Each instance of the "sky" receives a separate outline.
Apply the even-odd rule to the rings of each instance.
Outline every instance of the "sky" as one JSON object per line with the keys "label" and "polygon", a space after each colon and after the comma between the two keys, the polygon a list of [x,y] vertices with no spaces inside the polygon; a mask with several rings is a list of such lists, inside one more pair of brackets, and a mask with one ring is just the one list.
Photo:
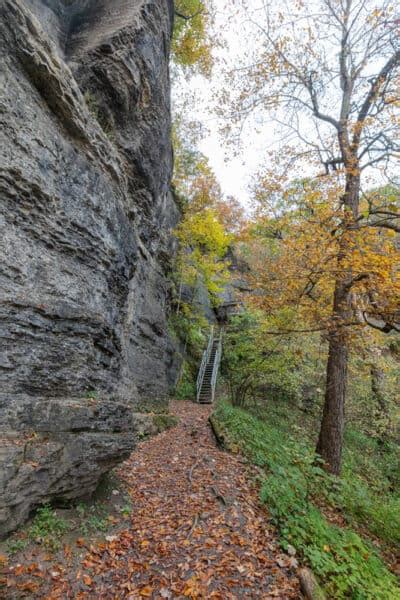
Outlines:
{"label": "sky", "polygon": [[[240,6],[243,0],[212,0],[215,11],[214,29],[217,37],[221,37],[224,43],[223,47],[217,47],[214,51],[217,60],[210,80],[199,75],[191,78],[189,83],[179,82],[179,88],[174,94],[181,97],[193,98],[193,102],[188,102],[189,109],[188,118],[201,122],[204,134],[198,145],[199,150],[207,157],[224,193],[228,196],[232,195],[247,209],[251,204],[251,186],[257,173],[268,163],[268,151],[279,146],[282,132],[273,120],[266,117],[262,122],[249,119],[241,133],[241,147],[234,152],[233,148],[229,148],[225,138],[218,131],[224,124],[223,120],[217,118],[213,110],[215,103],[215,94],[221,91],[221,68],[234,68],[246,61],[246,47],[254,50],[255,38],[254,26],[249,23],[245,11]],[[245,0],[251,14],[260,9],[262,0]],[[224,67],[218,66],[224,63]]]}
{"label": "sky", "polygon": [[[182,97],[193,97],[194,101],[188,103],[190,119],[197,120],[203,125],[203,136],[198,145],[200,151],[207,156],[224,193],[235,197],[247,208],[251,203],[250,187],[258,171],[268,165],[268,152],[279,147],[283,130],[268,116],[261,121],[249,120],[241,134],[241,146],[235,154],[218,131],[224,125],[223,120],[219,119],[213,111],[216,93],[221,90],[221,64],[234,68],[246,60],[246,46],[254,49],[256,36],[254,28],[246,20],[245,13],[238,8],[242,0],[213,0],[216,11],[215,23],[214,27],[217,34],[222,36],[225,44],[222,48],[217,46],[216,55],[217,61],[210,80],[200,76],[192,77],[190,81],[183,84],[175,93]],[[261,0],[246,0],[251,11],[259,9]],[[307,9],[309,4],[318,5],[314,0],[307,0]],[[336,44],[332,57],[336,63]],[[336,112],[334,101],[332,109]],[[376,181],[381,182],[378,174]],[[378,7],[382,0],[377,0]],[[370,1],[375,5],[374,0]]]}
{"label": "sky", "polygon": [[[218,119],[213,112],[215,93],[220,90],[220,70],[217,62],[210,80],[200,76],[196,76],[191,79],[187,90],[179,89],[179,95],[194,95],[194,102],[190,105],[196,109],[190,114],[190,118],[199,120],[203,126],[204,135],[198,146],[200,151],[208,157],[211,166],[217,177],[223,191],[227,196],[231,195],[238,199],[245,207],[250,205],[251,197],[249,186],[255,174],[265,159],[265,149],[270,147],[274,142],[276,138],[271,124],[265,123],[257,135],[248,128],[244,129],[242,137],[242,146],[236,157],[219,132],[219,127],[223,125],[223,121]],[[227,7],[226,0],[213,0],[216,9],[215,30],[222,35],[227,47],[217,49],[217,59],[228,65],[235,66],[239,59],[243,59],[243,46],[241,42],[244,31],[243,15],[234,15],[232,7]],[[250,4],[255,6],[259,4],[258,0],[250,0]]]}

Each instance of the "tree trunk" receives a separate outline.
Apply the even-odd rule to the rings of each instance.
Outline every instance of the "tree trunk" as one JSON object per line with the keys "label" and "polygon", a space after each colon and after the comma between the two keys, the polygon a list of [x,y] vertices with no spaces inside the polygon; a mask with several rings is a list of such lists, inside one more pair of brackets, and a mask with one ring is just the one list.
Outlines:
{"label": "tree trunk", "polygon": [[358,175],[347,174],[345,192],[342,199],[344,207],[343,232],[341,240],[337,264],[338,274],[335,284],[331,327],[328,338],[329,342],[325,398],[322,421],[316,451],[324,460],[326,470],[335,475],[340,475],[343,440],[346,391],[347,385],[349,345],[347,327],[352,316],[350,298],[352,283],[351,257],[353,245],[353,233],[356,228],[359,199],[359,179]]}
{"label": "tree trunk", "polygon": [[[316,451],[324,460],[328,471],[336,475],[340,474],[344,426],[344,411],[347,382],[348,358],[348,345],[346,333],[341,327],[329,333],[329,350],[327,368],[325,399],[321,426]],[[336,283],[334,317],[339,317],[339,313],[343,313],[342,303],[347,301],[346,294],[342,283]]]}

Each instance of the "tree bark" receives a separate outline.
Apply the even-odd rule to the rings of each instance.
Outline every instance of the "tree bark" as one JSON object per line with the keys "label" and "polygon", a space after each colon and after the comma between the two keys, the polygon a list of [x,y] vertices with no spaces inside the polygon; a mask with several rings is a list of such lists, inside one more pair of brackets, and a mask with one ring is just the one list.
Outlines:
{"label": "tree bark", "polygon": [[[325,398],[322,421],[316,451],[325,460],[325,469],[335,475],[340,475],[343,440],[348,369],[349,342],[346,327],[352,316],[350,298],[352,283],[351,257],[352,249],[352,234],[356,227],[358,212],[360,182],[357,168],[355,176],[349,169],[346,179],[345,192],[342,199],[344,207],[343,231],[337,263],[338,275],[335,284],[331,327],[328,338],[329,342]],[[354,162],[349,166],[354,170]]]}
{"label": "tree bark", "polygon": [[[325,398],[322,421],[316,451],[323,459],[327,470],[336,475],[340,474],[343,441],[344,423],[344,412],[347,383],[348,359],[348,344],[346,332],[340,326],[329,333],[329,348],[327,370]],[[336,286],[333,316],[337,318],[343,317],[345,312],[344,305],[348,300],[348,295],[342,283],[337,282]]]}

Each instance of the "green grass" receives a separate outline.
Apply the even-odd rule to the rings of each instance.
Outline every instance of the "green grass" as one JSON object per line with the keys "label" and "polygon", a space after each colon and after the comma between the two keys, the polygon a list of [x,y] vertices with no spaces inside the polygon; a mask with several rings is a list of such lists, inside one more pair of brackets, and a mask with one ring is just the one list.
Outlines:
{"label": "green grass", "polygon": [[[382,444],[377,439],[349,427],[346,432],[342,476],[339,482],[328,479],[320,491],[332,505],[338,508],[349,523],[360,526],[374,536],[378,536],[385,544],[396,547],[400,546],[400,447],[393,442]],[[318,428],[318,421],[312,415],[307,415],[290,402],[270,402],[267,410],[257,410],[258,417],[280,435],[285,435],[298,445],[306,447],[306,452],[312,452],[315,445],[315,439]]]}
{"label": "green grass", "polygon": [[12,556],[17,553],[23,551],[26,547],[30,541],[26,538],[23,539],[12,539],[8,540],[7,545],[7,551],[10,556]]}
{"label": "green grass", "polygon": [[104,533],[109,529],[110,525],[108,517],[107,507],[101,503],[91,504],[91,505],[81,502],[77,506],[77,510],[82,522],[80,528],[82,535],[87,536],[93,533]]}
{"label": "green grass", "polygon": [[[358,476],[351,479],[351,460],[347,458],[344,479],[339,482],[328,476],[316,462],[310,439],[301,429],[290,427],[290,418],[282,412],[273,414],[269,411],[271,418],[263,421],[243,410],[221,403],[217,408],[214,416],[227,433],[229,440],[240,449],[252,462],[265,470],[265,477],[261,489],[261,499],[267,506],[273,522],[278,526],[283,547],[290,543],[294,546],[304,561],[309,564],[323,586],[329,598],[335,599],[350,598],[354,600],[400,600],[400,588],[395,577],[391,574],[371,543],[349,528],[340,528],[329,523],[314,502],[320,497],[334,505],[342,505],[350,518],[361,521],[360,516],[373,530],[384,522],[383,533],[390,542],[396,539],[400,515],[395,513],[396,498],[391,503],[377,497]],[[367,473],[373,470],[371,464]]]}
{"label": "green grass", "polygon": [[27,534],[29,539],[35,542],[41,543],[51,550],[56,551],[60,546],[60,537],[69,530],[70,526],[66,520],[58,516],[52,507],[48,505],[44,505],[38,509],[33,520],[31,525],[28,530]]}
{"label": "green grass", "polygon": [[125,517],[129,517],[132,513],[132,506],[128,504],[125,504],[120,510],[121,514]]}

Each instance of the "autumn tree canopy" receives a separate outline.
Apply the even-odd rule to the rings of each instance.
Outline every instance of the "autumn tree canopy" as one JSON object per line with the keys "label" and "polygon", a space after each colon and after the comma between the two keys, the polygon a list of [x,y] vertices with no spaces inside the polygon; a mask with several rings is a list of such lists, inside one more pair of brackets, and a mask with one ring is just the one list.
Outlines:
{"label": "autumn tree canopy", "polygon": [[[243,66],[229,75],[235,82],[233,97],[229,105],[229,117],[240,126],[245,118],[263,115],[273,119],[282,131],[279,161],[276,166],[284,164],[286,174],[307,170],[320,181],[307,186],[300,202],[287,187],[281,197],[292,205],[278,228],[292,232],[282,252],[297,255],[289,264],[295,264],[296,277],[289,267],[287,281],[278,283],[289,297],[297,296],[298,305],[309,304],[312,313],[315,294],[319,294],[319,308],[324,308],[329,347],[324,414],[317,449],[332,472],[340,472],[349,348],[349,325],[358,323],[361,314],[365,322],[388,331],[398,328],[399,308],[397,301],[398,279],[394,258],[397,246],[393,237],[400,232],[398,206],[384,194],[365,193],[371,185],[371,170],[378,170],[377,179],[389,181],[393,174],[393,162],[399,155],[399,69],[400,65],[399,24],[396,5],[389,0],[382,3],[378,9],[371,0],[319,0],[313,3],[293,2],[276,3],[264,0],[260,8],[252,8],[246,1],[242,2],[256,36]],[[273,205],[273,193],[280,192],[279,174],[271,176],[269,200]]]}
{"label": "autumn tree canopy", "polygon": [[175,24],[172,50],[175,64],[187,69],[195,70],[205,75],[210,75],[212,64],[212,55],[211,50],[212,44],[209,34],[209,29],[211,17],[211,4],[210,0],[177,0],[175,3]]}

